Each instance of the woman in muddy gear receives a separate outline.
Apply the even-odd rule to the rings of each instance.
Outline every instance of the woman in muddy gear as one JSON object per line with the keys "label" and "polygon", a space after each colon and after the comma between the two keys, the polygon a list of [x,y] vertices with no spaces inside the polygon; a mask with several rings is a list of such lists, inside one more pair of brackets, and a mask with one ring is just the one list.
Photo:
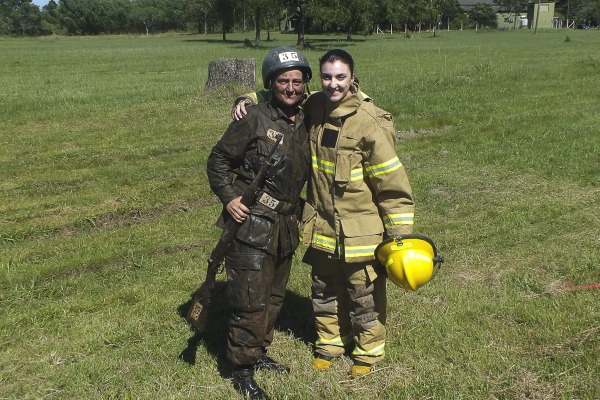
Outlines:
{"label": "woman in muddy gear", "polygon": [[[227,297],[232,311],[230,315],[226,355],[232,364],[234,384],[240,392],[252,399],[268,398],[254,379],[254,369],[266,369],[281,373],[289,373],[289,368],[272,360],[265,352],[273,340],[274,326],[281,309],[290,272],[293,254],[299,243],[298,222],[301,211],[300,194],[309,174],[310,156],[304,115],[299,105],[304,100],[304,84],[310,79],[310,68],[304,56],[293,48],[279,47],[268,53],[263,64],[264,81],[270,92],[268,101],[250,109],[245,119],[233,122],[212,150],[207,162],[207,172],[211,188],[224,205],[220,223],[232,218],[241,225],[225,259],[227,274]],[[268,175],[263,188],[252,206],[248,207],[240,202],[242,192],[266,161],[265,157],[280,135],[284,138],[274,154],[277,163]]]}

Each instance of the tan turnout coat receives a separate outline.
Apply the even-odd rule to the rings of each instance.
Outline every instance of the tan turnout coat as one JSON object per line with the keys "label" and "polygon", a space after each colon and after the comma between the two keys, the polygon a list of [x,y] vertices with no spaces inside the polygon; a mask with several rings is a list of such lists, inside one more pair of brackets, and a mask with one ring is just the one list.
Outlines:
{"label": "tan turnout coat", "polygon": [[350,262],[360,262],[373,260],[375,247],[387,236],[412,233],[414,218],[414,204],[411,189],[406,172],[395,151],[396,140],[395,131],[391,115],[372,104],[370,99],[355,86],[351,94],[336,106],[326,101],[324,93],[318,92],[311,95],[303,106],[309,119],[309,136],[312,161],[312,169],[308,184],[307,199],[302,219],[301,230],[304,244],[326,252]]}

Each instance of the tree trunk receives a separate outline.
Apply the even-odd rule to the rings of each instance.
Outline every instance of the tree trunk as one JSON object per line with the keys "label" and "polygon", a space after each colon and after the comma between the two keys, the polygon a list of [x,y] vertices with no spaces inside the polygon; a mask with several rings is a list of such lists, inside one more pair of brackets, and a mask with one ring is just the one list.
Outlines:
{"label": "tree trunk", "polygon": [[258,43],[261,41],[261,37],[260,18],[260,11],[257,7],[255,10],[254,23],[255,21],[255,42]]}
{"label": "tree trunk", "polygon": [[296,47],[305,48],[305,37],[304,33],[305,25],[305,18],[304,9],[300,6],[298,13],[298,24],[297,28],[298,34]]}

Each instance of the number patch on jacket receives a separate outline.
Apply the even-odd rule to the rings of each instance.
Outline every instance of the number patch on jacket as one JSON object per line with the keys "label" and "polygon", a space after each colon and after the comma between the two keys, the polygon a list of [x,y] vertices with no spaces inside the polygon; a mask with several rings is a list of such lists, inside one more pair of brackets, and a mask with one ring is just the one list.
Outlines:
{"label": "number patch on jacket", "polygon": [[260,203],[264,205],[273,210],[276,208],[279,203],[279,201],[266,193],[263,193],[259,199],[258,200]]}

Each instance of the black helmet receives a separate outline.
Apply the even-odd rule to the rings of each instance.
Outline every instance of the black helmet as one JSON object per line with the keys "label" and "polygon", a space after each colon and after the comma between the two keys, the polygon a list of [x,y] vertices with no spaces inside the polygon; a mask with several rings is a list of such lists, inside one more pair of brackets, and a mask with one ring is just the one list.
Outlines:
{"label": "black helmet", "polygon": [[280,71],[292,68],[296,68],[302,71],[305,81],[308,82],[312,76],[312,71],[306,57],[295,48],[286,46],[281,46],[271,50],[266,56],[262,65],[262,75],[264,87],[268,90],[270,88],[274,75]]}

